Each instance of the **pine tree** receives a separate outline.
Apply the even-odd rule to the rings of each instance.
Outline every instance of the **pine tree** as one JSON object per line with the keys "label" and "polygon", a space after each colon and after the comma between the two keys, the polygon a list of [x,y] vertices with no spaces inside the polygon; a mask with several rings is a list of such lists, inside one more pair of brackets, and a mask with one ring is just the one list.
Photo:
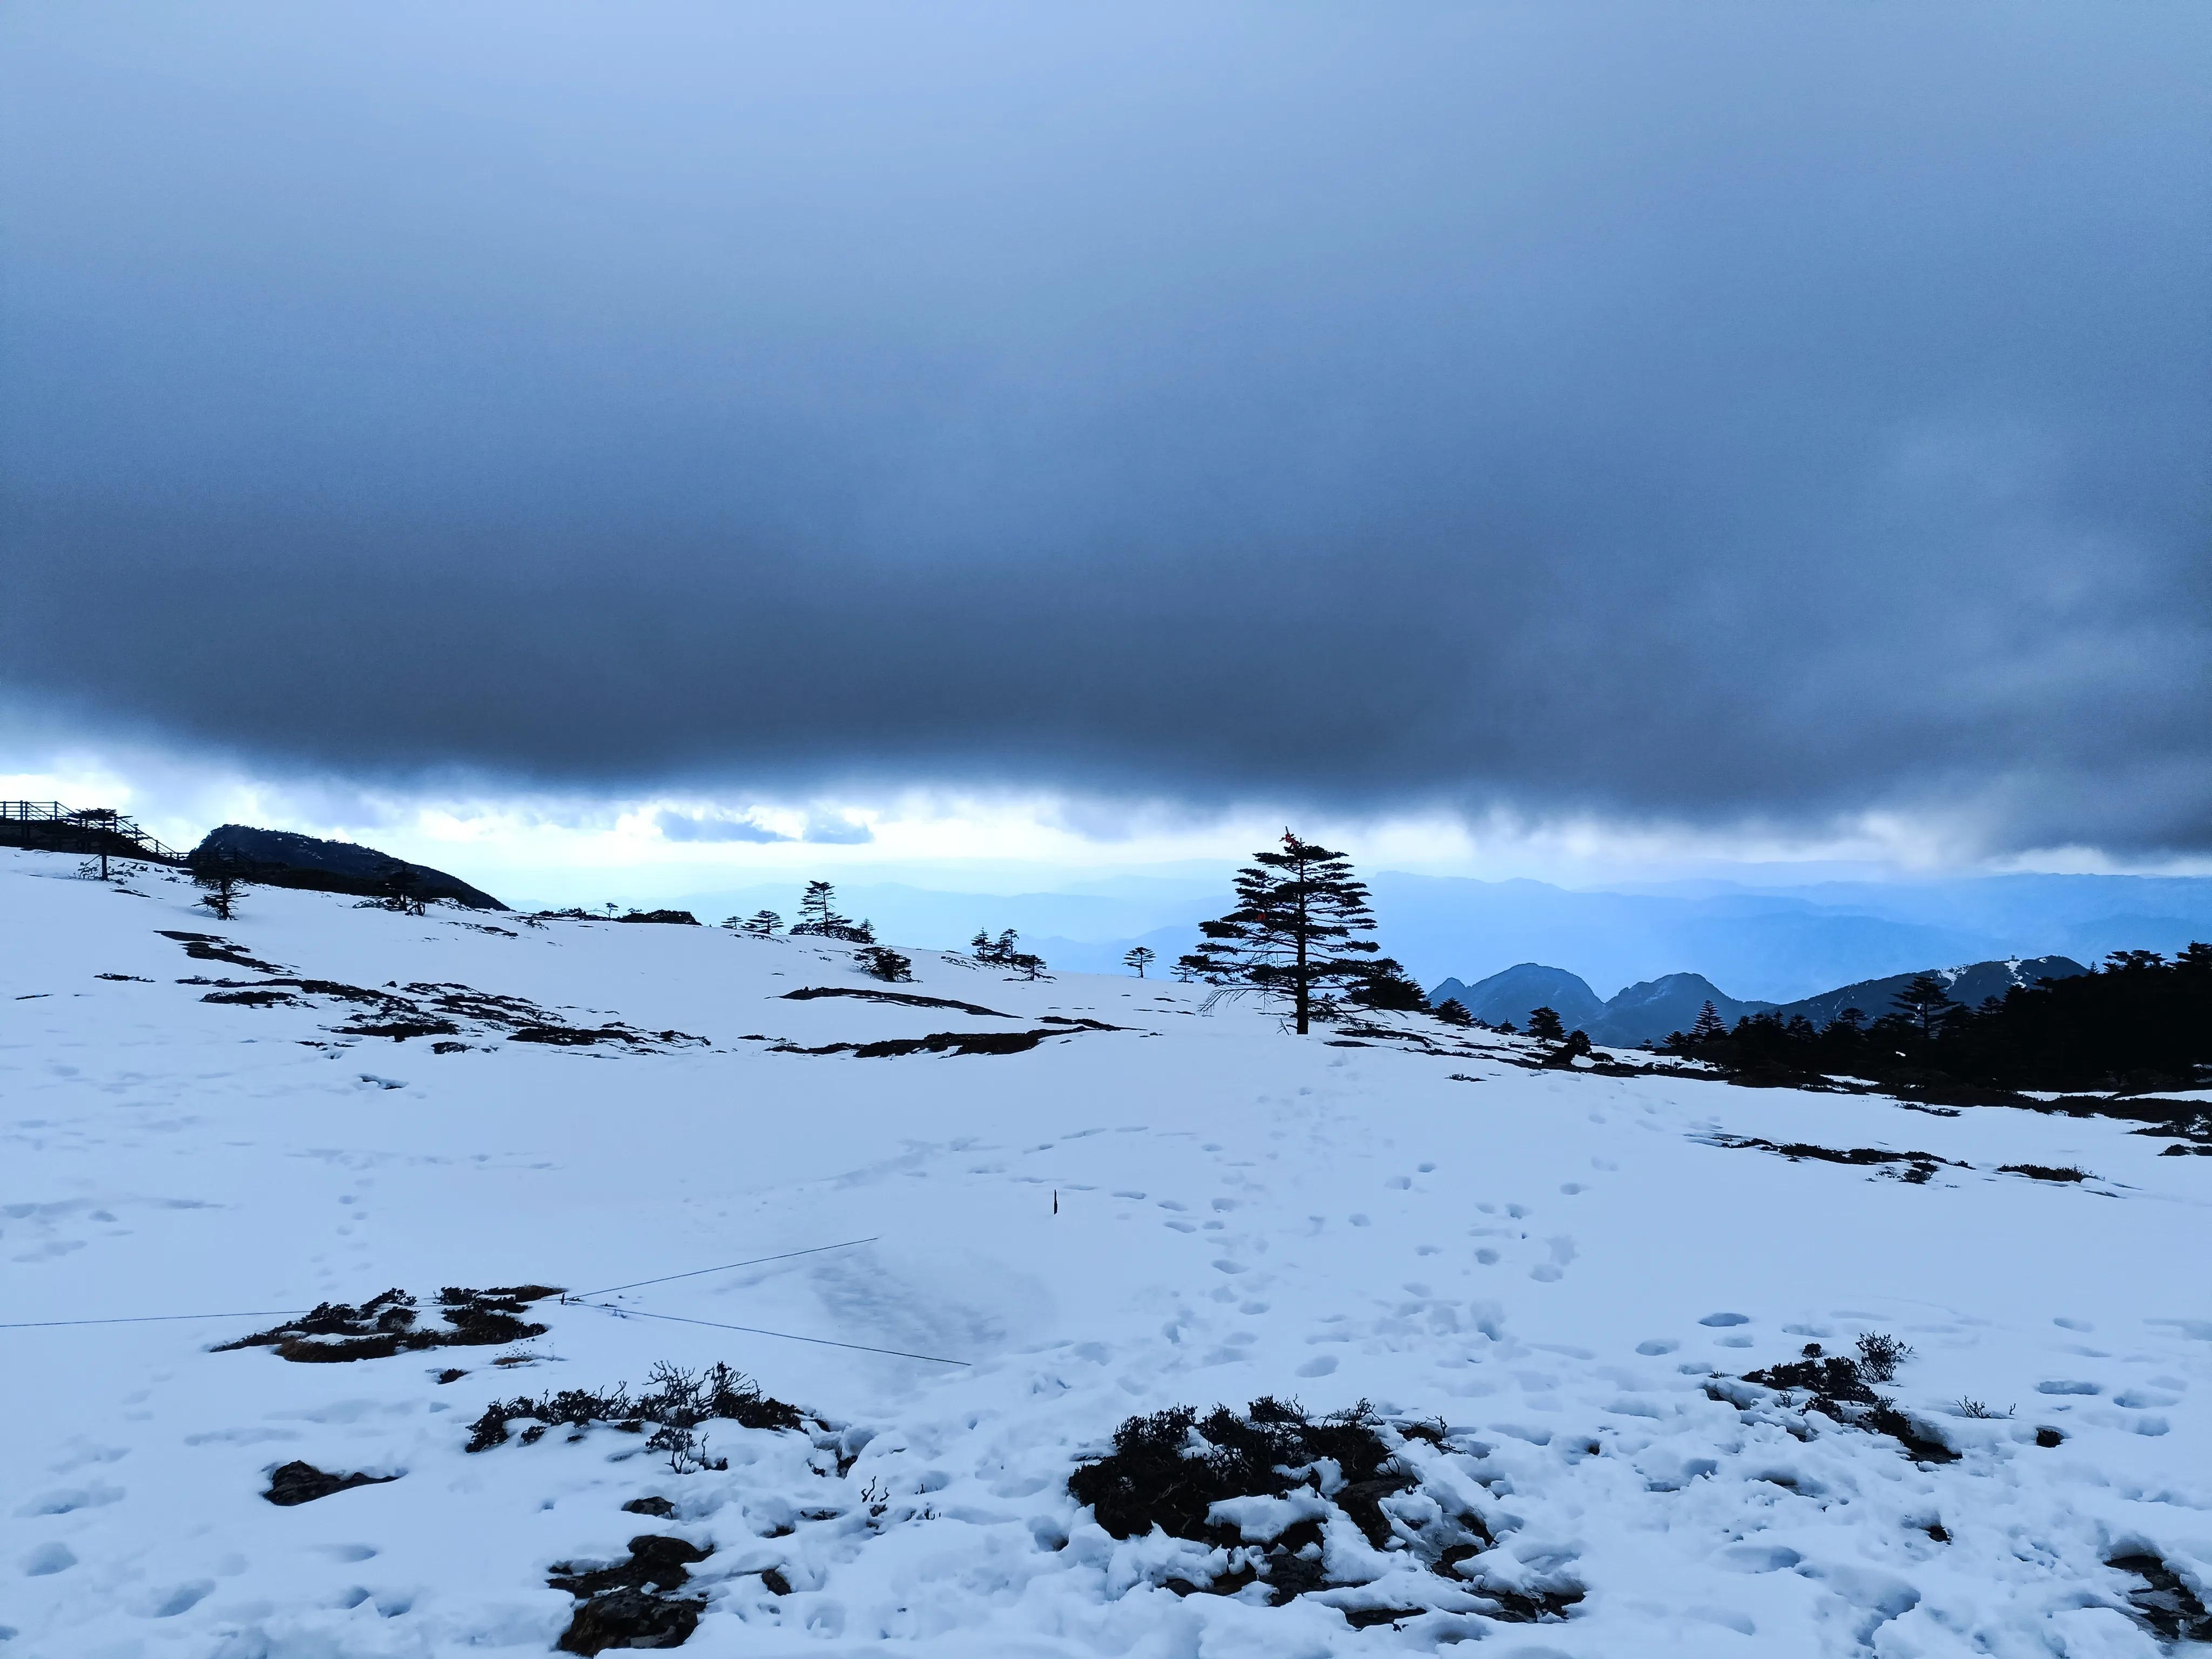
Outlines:
{"label": "pine tree", "polygon": [[1447,998],[1444,1001],[1435,1006],[1431,1011],[1433,1017],[1442,1023],[1450,1026],[1465,1028],[1473,1026],[1474,1018],[1469,1010],[1457,998]]}
{"label": "pine tree", "polygon": [[1528,1029],[1529,1035],[1541,1040],[1552,1042],[1565,1042],[1566,1032],[1559,1015],[1547,1006],[1540,1006],[1531,1011]]}
{"label": "pine tree", "polygon": [[1418,984],[1395,959],[1382,957],[1368,965],[1368,974],[1353,987],[1349,999],[1360,1006],[1374,1009],[1404,1012],[1427,1012],[1427,995]]}
{"label": "pine tree", "polygon": [[1893,999],[1893,1005],[1917,1027],[1923,1037],[1932,1036],[1948,1012],[1957,1007],[1941,976],[1932,971],[1916,975]]}
{"label": "pine tree", "polygon": [[391,870],[383,879],[385,908],[419,917],[427,914],[422,883],[410,866],[402,864]]}
{"label": "pine tree", "polygon": [[763,937],[774,936],[782,927],[781,916],[774,911],[764,908],[744,919],[732,918],[726,926],[734,924],[738,931],[749,934]]}
{"label": "pine tree", "polygon": [[234,861],[227,855],[219,854],[205,858],[195,857],[191,866],[191,879],[204,894],[198,902],[210,910],[215,918],[226,921],[234,920],[234,908],[243,884]]}
{"label": "pine tree", "polygon": [[894,982],[912,981],[911,958],[887,947],[870,945],[856,953],[857,959],[865,972],[879,980]]}
{"label": "pine tree", "polygon": [[1238,905],[1223,918],[1201,924],[1202,942],[1180,963],[1215,982],[1248,984],[1290,1000],[1297,1033],[1307,1034],[1316,994],[1332,983],[1364,981],[1375,968],[1366,958],[1380,949],[1371,939],[1361,937],[1375,926],[1364,884],[1355,879],[1346,855],[1306,842],[1286,829],[1279,852],[1261,851],[1235,880]]}
{"label": "pine tree", "polygon": [[1547,1067],[1572,1070],[1575,1059],[1589,1056],[1592,1046],[1585,1032],[1577,1029],[1564,1035],[1559,1041],[1559,1045],[1543,1062]]}
{"label": "pine tree", "polygon": [[1022,954],[1018,949],[1018,932],[1010,928],[1002,931],[994,940],[988,931],[980,929],[969,942],[969,951],[975,960],[987,965],[1001,966],[1019,966]]}
{"label": "pine tree", "polygon": [[1724,1037],[1727,1034],[1726,1023],[1711,1000],[1707,1000],[1701,1006],[1689,1034],[1692,1042],[1705,1042]]}
{"label": "pine tree", "polygon": [[872,923],[865,921],[856,923],[836,910],[833,884],[822,880],[810,880],[799,905],[800,920],[789,927],[790,934],[824,937],[857,944],[872,944],[874,937]]}
{"label": "pine tree", "polygon": [[842,925],[848,920],[836,913],[834,884],[825,880],[809,880],[799,904],[799,921],[793,924],[790,931],[796,934],[827,936],[834,927]]}
{"label": "pine tree", "polygon": [[1124,965],[1132,969],[1139,978],[1146,977],[1146,969],[1156,957],[1156,953],[1146,946],[1138,945],[1127,951],[1122,958]]}

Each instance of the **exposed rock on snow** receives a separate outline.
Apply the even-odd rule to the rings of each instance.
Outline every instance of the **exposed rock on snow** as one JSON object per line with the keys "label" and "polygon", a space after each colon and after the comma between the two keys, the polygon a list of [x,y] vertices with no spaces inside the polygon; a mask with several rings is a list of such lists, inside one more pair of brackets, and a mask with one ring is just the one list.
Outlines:
{"label": "exposed rock on snow", "polygon": [[806,987],[781,994],[784,1000],[808,1000],[823,998],[848,998],[911,1007],[949,1009],[979,1017],[1002,1018],[1016,1018],[981,1006],[957,1000],[860,988]]}
{"label": "exposed rock on snow", "polygon": [[620,1023],[586,1026],[567,1023],[557,1014],[519,997],[482,992],[456,982],[388,982],[383,988],[365,987],[334,980],[291,976],[277,966],[246,955],[239,947],[213,935],[162,930],[162,936],[180,941],[190,957],[246,967],[275,976],[254,981],[194,978],[179,982],[220,988],[202,996],[203,1002],[237,1006],[317,1006],[317,998],[365,1009],[334,1030],[338,1036],[378,1037],[403,1042],[418,1036],[453,1036],[466,1030],[512,1041],[560,1047],[587,1047],[608,1042],[637,1048],[671,1044],[704,1045],[705,1039],[672,1030],[648,1033]]}
{"label": "exposed rock on snow", "polygon": [[556,1645],[560,1651],[592,1656],[611,1648],[661,1649],[680,1645],[696,1630],[705,1598],[670,1595],[690,1580],[689,1566],[708,1559],[714,1551],[674,1536],[641,1535],[630,1539],[629,1560],[593,1569],[562,1563],[548,1577],[549,1587],[576,1595],[580,1603]]}
{"label": "exposed rock on snow", "polygon": [[304,1461],[295,1461],[282,1465],[270,1474],[269,1488],[263,1495],[271,1504],[284,1507],[295,1506],[362,1486],[386,1484],[399,1478],[396,1475],[375,1476],[356,1472],[341,1475],[322,1470]]}
{"label": "exposed rock on snow", "polygon": [[836,1042],[811,1047],[789,1043],[775,1044],[769,1051],[817,1055],[848,1054],[864,1059],[896,1057],[923,1053],[960,1055],[1009,1054],[1028,1052],[1049,1039],[1069,1036],[1069,1029],[1044,1029],[1012,1032],[936,1032],[920,1038],[881,1039],[866,1042]]}

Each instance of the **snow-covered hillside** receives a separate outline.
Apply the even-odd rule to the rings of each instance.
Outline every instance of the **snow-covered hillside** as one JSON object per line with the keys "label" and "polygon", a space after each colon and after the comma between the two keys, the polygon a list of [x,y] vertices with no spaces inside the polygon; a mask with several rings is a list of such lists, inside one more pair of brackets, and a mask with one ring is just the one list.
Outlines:
{"label": "snow-covered hillside", "polygon": [[[913,985],[878,986],[840,948],[683,927],[387,913],[325,895],[254,890],[225,924],[160,871],[116,891],[52,855],[0,854],[0,1656],[375,1656],[550,1650],[581,1604],[555,1569],[623,1564],[634,1537],[683,1540],[699,1654],[1285,1656],[1423,1650],[1474,1638],[1513,1656],[2142,1656],[2212,1587],[2212,1164],[2115,1121],[1730,1087],[1688,1075],[1572,1076],[1528,1068],[1534,1050],[1407,1018],[1403,1036],[1285,1036],[1265,1010],[1170,983],[1071,975],[1032,983],[918,951]],[[1066,1483],[1131,1414],[1277,1396],[1324,1413],[1369,1400],[1401,1466],[1364,1527],[1340,1468],[1217,1515],[1250,1549],[1104,1530]],[[465,1448],[494,1400],[647,1383],[653,1365],[720,1360],[808,1414],[797,1430],[705,1424],[707,1469],[683,1472],[610,1423]],[[315,1304],[410,1291],[429,1328],[441,1286],[521,1286],[590,1294],[524,1304],[542,1337],[333,1363],[289,1363],[269,1346],[214,1351]],[[1737,1378],[1876,1332],[1915,1350],[1886,1386],[1924,1454]],[[387,1479],[288,1506],[262,1495],[292,1462]],[[1922,1164],[1796,1161],[1741,1140],[1925,1152]],[[1249,1581],[1271,1539],[1298,1536],[1314,1589],[1270,1606],[1290,1554]],[[998,1052],[860,1052],[945,1033],[999,1033]],[[895,991],[969,1008],[790,993]],[[2087,1170],[2078,1184],[2003,1172],[2004,1164]],[[209,1312],[228,1319],[34,1325]]]}

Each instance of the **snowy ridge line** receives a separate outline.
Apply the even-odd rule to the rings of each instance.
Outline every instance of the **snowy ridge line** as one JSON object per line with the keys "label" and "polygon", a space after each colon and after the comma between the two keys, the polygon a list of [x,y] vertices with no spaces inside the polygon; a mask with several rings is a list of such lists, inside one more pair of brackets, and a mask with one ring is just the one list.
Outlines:
{"label": "snowy ridge line", "polygon": [[751,1266],[878,1242],[880,1235],[864,1238],[782,1253],[715,1267],[682,1273],[582,1292],[563,1292],[560,1298],[562,1304],[583,1303],[584,1298]]}
{"label": "snowy ridge line", "polygon": [[772,1337],[818,1346],[904,1358],[970,1369],[971,1362],[910,1352],[806,1336],[766,1328],[665,1314],[590,1302],[571,1302],[569,1305],[592,1308],[621,1317],[642,1317]]}
{"label": "snowy ridge line", "polygon": [[238,1318],[252,1318],[299,1316],[312,1310],[305,1309],[133,1316],[117,1316],[77,1319],[0,1322],[0,1329],[17,1329]]}

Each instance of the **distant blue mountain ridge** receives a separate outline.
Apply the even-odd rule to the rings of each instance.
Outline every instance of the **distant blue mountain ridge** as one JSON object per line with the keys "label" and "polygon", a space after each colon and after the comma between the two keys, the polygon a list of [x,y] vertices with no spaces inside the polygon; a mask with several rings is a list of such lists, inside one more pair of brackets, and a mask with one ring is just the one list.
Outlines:
{"label": "distant blue mountain ridge", "polygon": [[[2193,939],[2212,939],[2212,878],[2021,875],[1925,881],[1850,882],[1755,888],[1710,881],[1632,890],[1572,890],[1529,879],[1492,882],[1383,871],[1370,878],[1382,945],[1425,986],[1454,975],[1466,984],[1516,963],[1559,963],[1601,1000],[1628,988],[1657,986],[1656,998],[1686,969],[1738,994],[1717,1006],[1778,1005],[1941,963],[1978,963],[2058,956],[2088,963],[2118,948],[2177,951]],[[939,890],[884,882],[839,883],[842,908],[875,921],[880,938],[927,948],[959,948],[977,928],[1012,928],[1057,969],[1114,973],[1134,944],[1155,951],[1158,975],[1198,940],[1198,922],[1230,907],[1227,867],[1215,889],[1201,878],[1091,884],[1091,890],[1000,894]],[[705,921],[768,907],[790,915],[803,882],[793,878],[733,890],[585,895],[645,906],[691,908]]]}
{"label": "distant blue mountain ridge", "polygon": [[[1629,986],[1609,1000],[1601,1000],[1582,978],[1563,969],[1528,962],[1469,985],[1449,977],[1430,993],[1432,1006],[1454,998],[1476,1017],[1492,1025],[1507,1024],[1524,1030],[1536,1007],[1551,1007],[1569,1029],[1581,1029],[1599,1043],[1626,1047],[1660,1040],[1674,1031],[1687,1030],[1708,1000],[1730,1026],[1747,1015],[1771,1011],[1785,1020],[1802,1016],[1820,1027],[1853,1007],[1871,1019],[1892,1012],[1896,996],[1914,975],[1907,973],[1860,981],[1785,1005],[1730,998],[1700,975],[1683,972]],[[1945,980],[1954,1001],[1971,1007],[2016,987],[2075,975],[2087,971],[2084,965],[2063,957],[1985,962],[1936,972]]]}

